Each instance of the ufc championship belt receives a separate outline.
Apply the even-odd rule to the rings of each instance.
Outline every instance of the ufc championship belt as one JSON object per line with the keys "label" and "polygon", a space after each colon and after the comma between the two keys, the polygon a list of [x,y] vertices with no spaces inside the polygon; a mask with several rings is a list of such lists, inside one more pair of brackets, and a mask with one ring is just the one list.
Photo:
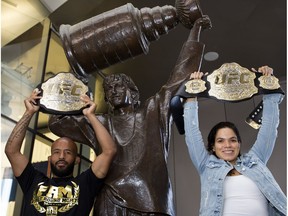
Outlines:
{"label": "ufc championship belt", "polygon": [[[174,121],[180,134],[185,134],[184,128],[183,109],[181,98],[202,97],[210,98],[226,102],[238,102],[249,99],[256,95],[276,93],[284,93],[279,84],[279,80],[274,76],[265,76],[260,73],[253,72],[243,67],[236,63],[225,63],[218,69],[214,70],[211,74],[206,77],[202,77],[202,79],[194,79],[184,82],[180,87],[175,95],[171,100],[170,107]],[[261,120],[263,105],[262,100],[259,105],[254,109],[246,120],[247,123],[254,128],[258,129],[261,124]]]}
{"label": "ufc championship belt", "polygon": [[53,114],[81,114],[84,107],[85,109],[85,103],[80,100],[80,96],[86,94],[90,97],[93,97],[87,85],[84,84],[81,80],[76,78],[74,74],[69,72],[61,72],[56,75],[50,78],[36,87],[41,90],[41,94],[39,94],[43,97],[39,100],[40,111],[44,113]]}

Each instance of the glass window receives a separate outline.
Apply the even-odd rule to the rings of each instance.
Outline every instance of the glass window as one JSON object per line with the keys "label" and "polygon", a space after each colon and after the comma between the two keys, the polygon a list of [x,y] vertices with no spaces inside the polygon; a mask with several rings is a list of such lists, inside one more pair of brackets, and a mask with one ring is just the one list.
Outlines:
{"label": "glass window", "polygon": [[91,162],[86,160],[83,158],[81,158],[80,168],[79,173],[81,173],[89,168],[91,164]]}
{"label": "glass window", "polygon": [[49,48],[47,56],[47,61],[45,71],[45,75],[44,80],[46,80],[52,76],[53,76],[60,72],[70,72],[71,69],[63,49],[61,40],[58,35],[57,35],[53,32],[51,32],[51,35],[49,43]]}
{"label": "glass window", "polygon": [[41,71],[38,71],[38,66],[39,58],[41,50],[41,41],[43,26],[39,23],[30,30],[19,37],[1,49],[1,95],[2,98],[1,103],[1,113],[15,120],[19,120],[20,116],[22,116],[24,110],[23,101],[32,91],[39,82],[40,82],[42,74]]}

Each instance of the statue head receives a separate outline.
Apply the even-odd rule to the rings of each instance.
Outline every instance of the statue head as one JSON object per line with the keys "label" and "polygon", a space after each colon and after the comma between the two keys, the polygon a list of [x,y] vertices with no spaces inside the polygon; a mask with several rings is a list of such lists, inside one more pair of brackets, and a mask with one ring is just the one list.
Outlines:
{"label": "statue head", "polygon": [[105,101],[114,109],[121,108],[133,105],[133,108],[137,108],[140,104],[139,97],[139,91],[137,87],[131,78],[125,74],[121,73],[122,74],[112,74],[105,77],[103,83],[103,87],[105,95]]}

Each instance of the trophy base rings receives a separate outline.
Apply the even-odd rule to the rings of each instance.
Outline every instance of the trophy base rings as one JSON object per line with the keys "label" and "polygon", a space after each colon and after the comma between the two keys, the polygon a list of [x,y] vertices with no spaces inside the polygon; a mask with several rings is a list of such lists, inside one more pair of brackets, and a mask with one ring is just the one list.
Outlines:
{"label": "trophy base rings", "polygon": [[43,97],[39,100],[40,111],[45,113],[52,114],[81,114],[84,107],[85,109],[85,103],[80,100],[80,96],[86,94],[90,97],[92,97],[88,87],[80,80],[75,77],[73,73],[67,72],[61,72],[56,75],[50,78],[44,82],[38,85],[37,88],[41,90],[41,94],[39,94]]}

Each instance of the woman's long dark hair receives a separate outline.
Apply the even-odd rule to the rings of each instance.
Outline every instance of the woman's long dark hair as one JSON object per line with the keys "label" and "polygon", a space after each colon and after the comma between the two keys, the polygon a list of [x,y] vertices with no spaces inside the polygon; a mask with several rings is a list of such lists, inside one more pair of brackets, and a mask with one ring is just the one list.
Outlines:
{"label": "woman's long dark hair", "polygon": [[225,128],[229,128],[233,130],[236,135],[238,141],[239,143],[243,142],[241,140],[240,134],[237,128],[234,123],[228,122],[220,122],[214,126],[210,131],[207,139],[208,143],[207,146],[207,150],[208,150],[210,154],[214,154],[215,156],[215,152],[213,150],[214,144],[215,146],[215,141],[216,135],[219,129]]}

